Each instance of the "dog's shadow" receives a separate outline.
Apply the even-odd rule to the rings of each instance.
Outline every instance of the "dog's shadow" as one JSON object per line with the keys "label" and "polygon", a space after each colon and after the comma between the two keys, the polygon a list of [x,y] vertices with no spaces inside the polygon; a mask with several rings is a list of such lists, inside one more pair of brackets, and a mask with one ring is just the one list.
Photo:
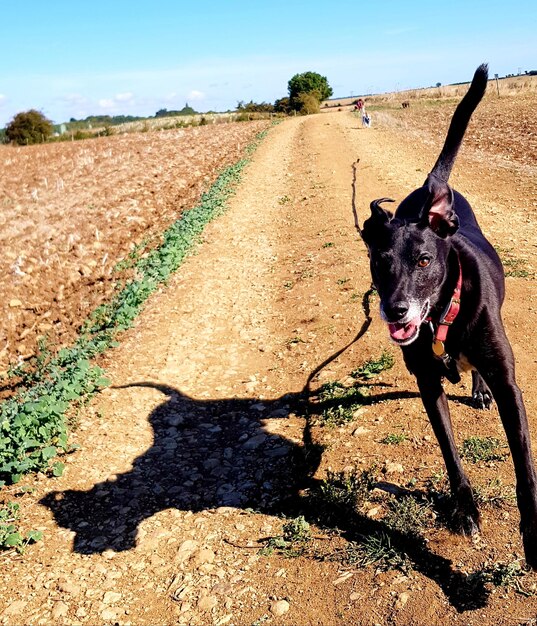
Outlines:
{"label": "dog's shadow", "polygon": [[[322,508],[316,507],[306,498],[297,496],[299,491],[315,492],[319,488],[311,478],[318,466],[323,452],[311,440],[309,427],[305,428],[303,441],[266,431],[267,420],[285,418],[290,411],[312,408],[304,394],[294,393],[269,401],[256,398],[203,400],[191,398],[174,388],[141,382],[135,386],[158,388],[167,398],[148,417],[154,432],[153,445],[133,462],[132,470],[97,484],[88,491],[49,492],[40,502],[51,509],[58,524],[75,532],[74,551],[81,554],[101,553],[109,549],[119,552],[135,548],[140,523],[160,511],[172,508],[194,512],[226,506],[263,512],[292,518],[299,514],[329,529],[335,527],[331,514],[323,518]],[[350,507],[338,519],[337,528],[351,541],[362,541],[369,535],[381,532],[388,536],[392,544],[406,553],[414,569],[436,582],[457,611],[479,608],[486,604],[488,592],[483,584],[469,583],[465,576],[453,569],[450,561],[432,552],[423,539],[398,533],[382,522],[369,519]],[[390,392],[379,395],[378,399],[417,396],[412,394]],[[317,403],[315,410],[322,410]]]}

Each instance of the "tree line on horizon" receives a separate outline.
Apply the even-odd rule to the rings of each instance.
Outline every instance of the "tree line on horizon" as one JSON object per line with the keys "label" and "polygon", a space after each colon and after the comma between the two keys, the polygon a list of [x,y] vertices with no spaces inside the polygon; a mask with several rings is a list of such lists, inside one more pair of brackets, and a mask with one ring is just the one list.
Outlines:
{"label": "tree line on horizon", "polygon": [[[107,128],[111,126],[148,119],[144,117],[125,115],[97,115],[89,116],[82,120],[72,118],[64,124],[56,125],[41,112],[35,109],[17,113],[0,134],[0,141],[17,145],[28,145],[47,142],[55,133],[61,132],[60,128],[67,131],[78,131],[96,126],[103,126]],[[319,112],[321,102],[332,95],[333,91],[328,82],[327,78],[315,72],[308,71],[300,74],[295,74],[288,82],[288,96],[277,99],[273,104],[268,103],[238,102],[236,110],[243,113],[259,112],[263,113],[296,114],[310,114]],[[154,118],[195,115],[200,114],[187,103],[181,110],[168,110],[164,108],[157,111]]]}

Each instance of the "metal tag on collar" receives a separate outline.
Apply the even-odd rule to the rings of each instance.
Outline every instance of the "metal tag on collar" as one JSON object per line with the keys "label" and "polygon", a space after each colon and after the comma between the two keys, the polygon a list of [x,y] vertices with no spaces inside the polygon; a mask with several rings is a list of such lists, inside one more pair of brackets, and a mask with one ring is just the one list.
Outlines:
{"label": "metal tag on collar", "polygon": [[437,339],[434,339],[432,346],[433,352],[436,356],[440,358],[444,356],[446,354],[445,347],[443,342]]}

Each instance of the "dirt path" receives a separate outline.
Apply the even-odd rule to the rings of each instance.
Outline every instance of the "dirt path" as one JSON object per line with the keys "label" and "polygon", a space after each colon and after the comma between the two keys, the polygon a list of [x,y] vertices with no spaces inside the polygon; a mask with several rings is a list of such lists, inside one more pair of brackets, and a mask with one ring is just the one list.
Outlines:
{"label": "dirt path", "polygon": [[[249,624],[519,624],[537,616],[537,600],[500,587],[469,608],[460,598],[470,590],[466,576],[487,564],[512,561],[521,555],[516,509],[511,506],[485,510],[483,534],[472,541],[454,537],[443,527],[428,529],[425,548],[416,549],[410,571],[360,569],[337,560],[259,555],[260,539],[281,534],[283,518],[297,513],[297,489],[308,488],[306,469],[321,481],[329,471],[365,470],[375,463],[390,483],[423,485],[442,470],[442,462],[412,380],[396,357],[396,366],[381,376],[372,391],[386,400],[363,408],[350,425],[309,429],[295,407],[310,371],[354,338],[364,320],[361,301],[370,284],[365,251],[355,232],[351,207],[351,163],[359,156],[358,195],[362,220],[370,199],[391,195],[399,200],[423,180],[438,151],[438,144],[419,145],[414,136],[388,124],[364,132],[351,115],[334,113],[286,121],[273,129],[256,154],[227,213],[207,227],[202,244],[165,288],[151,299],[138,322],[104,364],[113,384],[83,414],[72,440],[81,448],[69,458],[63,478],[26,480],[32,491],[18,497],[29,527],[44,530],[44,538],[24,555],[2,554],[4,589],[0,596],[0,624]],[[533,257],[537,243],[535,182],[502,166],[490,167],[470,151],[462,153],[453,182],[473,203],[486,233],[500,246],[514,249],[515,258]],[[535,281],[514,277],[509,280],[505,316],[519,366],[518,373],[530,416],[536,416],[537,392],[533,385],[537,355]],[[332,380],[345,381],[356,366],[392,347],[376,313],[369,331],[321,372],[313,385]],[[479,414],[460,399],[469,394],[468,380],[449,388],[459,439],[474,434],[503,437],[496,410]],[[507,485],[514,484],[510,462],[469,467],[470,477],[482,483],[499,477]],[[315,526],[318,545],[335,553],[347,541]],[[409,435],[399,447],[379,443],[388,433],[403,431]],[[529,589],[537,580],[529,574],[523,584]]]}

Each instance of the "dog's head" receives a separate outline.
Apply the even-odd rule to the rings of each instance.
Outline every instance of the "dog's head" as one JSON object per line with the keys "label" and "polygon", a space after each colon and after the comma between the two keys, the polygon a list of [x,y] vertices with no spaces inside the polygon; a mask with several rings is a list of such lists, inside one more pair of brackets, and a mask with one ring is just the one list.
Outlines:
{"label": "dog's head", "polygon": [[433,175],[429,175],[425,185],[412,193],[400,204],[395,216],[380,204],[394,201],[386,198],[371,202],[371,215],[364,223],[362,237],[368,248],[372,278],[380,297],[381,316],[387,323],[392,340],[402,346],[412,343],[418,336],[421,325],[425,320],[431,307],[437,303],[441,289],[447,275],[447,260],[450,249],[450,238],[458,229],[458,219],[453,208],[454,193],[448,184]]}

